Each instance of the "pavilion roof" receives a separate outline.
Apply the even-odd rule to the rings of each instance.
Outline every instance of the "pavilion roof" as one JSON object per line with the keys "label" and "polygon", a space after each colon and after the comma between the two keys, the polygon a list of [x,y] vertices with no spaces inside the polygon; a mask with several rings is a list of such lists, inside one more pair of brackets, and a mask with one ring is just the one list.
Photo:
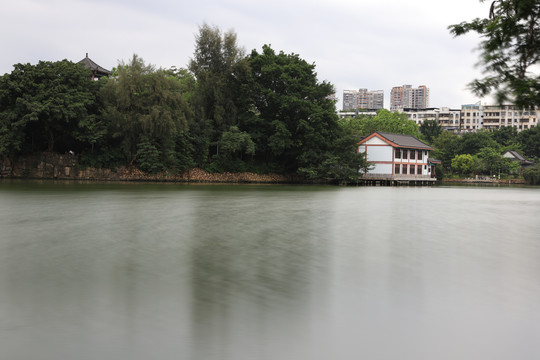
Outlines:
{"label": "pavilion roof", "polygon": [[112,74],[112,72],[100,66],[88,57],[88,53],[86,53],[86,57],[80,61],[78,63],[83,65],[88,68],[91,69],[94,74],[99,75],[108,75]]}

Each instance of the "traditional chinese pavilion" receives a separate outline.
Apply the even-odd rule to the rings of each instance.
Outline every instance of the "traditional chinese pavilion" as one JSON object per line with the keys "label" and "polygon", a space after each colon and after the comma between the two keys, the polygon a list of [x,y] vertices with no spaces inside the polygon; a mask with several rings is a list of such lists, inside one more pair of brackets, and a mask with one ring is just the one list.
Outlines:
{"label": "traditional chinese pavilion", "polygon": [[92,79],[98,79],[104,76],[108,76],[112,74],[112,72],[100,66],[88,57],[88,53],[86,53],[86,57],[80,61],[78,63],[83,65],[88,68],[92,71]]}

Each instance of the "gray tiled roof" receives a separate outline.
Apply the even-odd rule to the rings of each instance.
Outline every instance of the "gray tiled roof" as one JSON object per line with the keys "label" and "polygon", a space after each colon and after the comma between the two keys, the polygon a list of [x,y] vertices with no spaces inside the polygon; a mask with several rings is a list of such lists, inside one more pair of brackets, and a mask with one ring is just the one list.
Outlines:
{"label": "gray tiled roof", "polygon": [[95,74],[110,75],[112,71],[106,70],[108,69],[103,68],[97,64],[88,57],[88,53],[87,53],[85,58],[77,63],[82,64],[86,67],[92,70]]}
{"label": "gray tiled roof", "polygon": [[516,151],[510,150],[511,151],[507,151],[506,153],[510,153],[514,158],[520,161],[522,161],[526,160],[521,154]]}
{"label": "gray tiled roof", "polygon": [[528,160],[524,157],[518,152],[517,151],[509,150],[511,151],[506,151],[503,155],[508,153],[512,155],[514,157],[509,159],[516,161],[522,164],[523,165],[531,165],[535,163],[529,160]]}
{"label": "gray tiled roof", "polygon": [[432,150],[434,149],[430,146],[410,135],[406,135],[390,133],[382,132],[376,132],[381,136],[391,142],[394,143],[400,147],[407,148],[414,148],[421,149]]}

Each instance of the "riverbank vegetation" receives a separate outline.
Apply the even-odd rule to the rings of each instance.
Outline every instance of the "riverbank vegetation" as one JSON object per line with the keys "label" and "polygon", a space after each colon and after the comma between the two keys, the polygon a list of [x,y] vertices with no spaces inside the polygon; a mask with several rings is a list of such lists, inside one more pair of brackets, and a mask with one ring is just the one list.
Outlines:
{"label": "riverbank vegetation", "polygon": [[356,153],[356,142],[375,131],[382,131],[416,136],[436,148],[432,155],[443,162],[437,172],[462,176],[481,175],[518,175],[521,171],[518,164],[502,157],[503,150],[516,150],[532,158],[540,158],[540,129],[536,127],[519,133],[513,128],[456,135],[443,131],[436,122],[425,121],[420,127],[403,113],[380,110],[376,116],[360,115],[354,118],[339,120],[335,110],[334,87],[328,82],[318,80],[314,66],[297,55],[278,52],[267,45],[248,54],[239,46],[234,32],[225,32],[204,24],[196,35],[194,54],[186,68],[159,69],[135,55],[127,62],[122,61],[114,68],[111,76],[93,82],[90,71],[79,64],[65,60],[54,62],[41,61],[37,64],[16,64],[13,71],[0,77],[0,159],[10,159],[38,152],[75,153],[81,166],[94,168],[135,167],[149,174],[163,173],[178,174],[189,169],[199,168],[211,173],[232,173],[249,172],[257,174],[295,174],[314,181],[355,181],[359,171],[368,167],[365,159]]}
{"label": "riverbank vegetation", "polygon": [[236,34],[203,24],[196,35],[194,56],[186,68],[157,69],[135,54],[130,61],[118,64],[110,77],[91,82],[90,70],[69,61],[49,62],[42,61],[35,65],[16,64],[13,71],[0,77],[0,158],[13,157],[40,151],[73,152],[79,155],[82,164],[94,167],[112,167],[120,165],[132,165],[150,173],[165,171],[177,172],[196,167],[212,172],[297,173],[310,180],[352,180],[366,161],[355,152],[356,138],[339,125],[332,96],[335,91],[330,83],[318,80],[314,65],[293,54],[279,53],[267,45],[248,54],[237,44]]}
{"label": "riverbank vegetation", "polygon": [[[444,131],[432,139],[431,144],[435,149],[431,155],[442,162],[439,171],[446,176],[457,176],[464,177],[477,176],[518,177],[523,175],[525,170],[538,168],[538,161],[540,157],[540,128],[536,127],[518,132],[514,127],[503,127],[496,130],[480,130],[476,132],[457,135]],[[516,151],[532,161],[520,162],[502,156],[507,151]]]}

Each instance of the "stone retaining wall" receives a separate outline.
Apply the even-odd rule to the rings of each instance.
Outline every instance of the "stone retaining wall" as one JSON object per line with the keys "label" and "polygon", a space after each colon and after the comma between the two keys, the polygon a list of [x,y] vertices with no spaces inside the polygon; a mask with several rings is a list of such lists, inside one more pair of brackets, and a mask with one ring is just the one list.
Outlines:
{"label": "stone retaining wall", "polygon": [[148,174],[135,167],[119,167],[114,169],[92,168],[83,168],[78,165],[78,159],[76,155],[68,154],[43,153],[19,158],[14,161],[5,158],[0,165],[0,177],[28,178],[49,179],[78,180],[119,181],[164,181],[175,182],[252,183],[300,183],[305,181],[297,175],[265,174],[258,174],[246,172],[240,173],[210,173],[198,168],[191,169],[180,173],[166,173]]}

